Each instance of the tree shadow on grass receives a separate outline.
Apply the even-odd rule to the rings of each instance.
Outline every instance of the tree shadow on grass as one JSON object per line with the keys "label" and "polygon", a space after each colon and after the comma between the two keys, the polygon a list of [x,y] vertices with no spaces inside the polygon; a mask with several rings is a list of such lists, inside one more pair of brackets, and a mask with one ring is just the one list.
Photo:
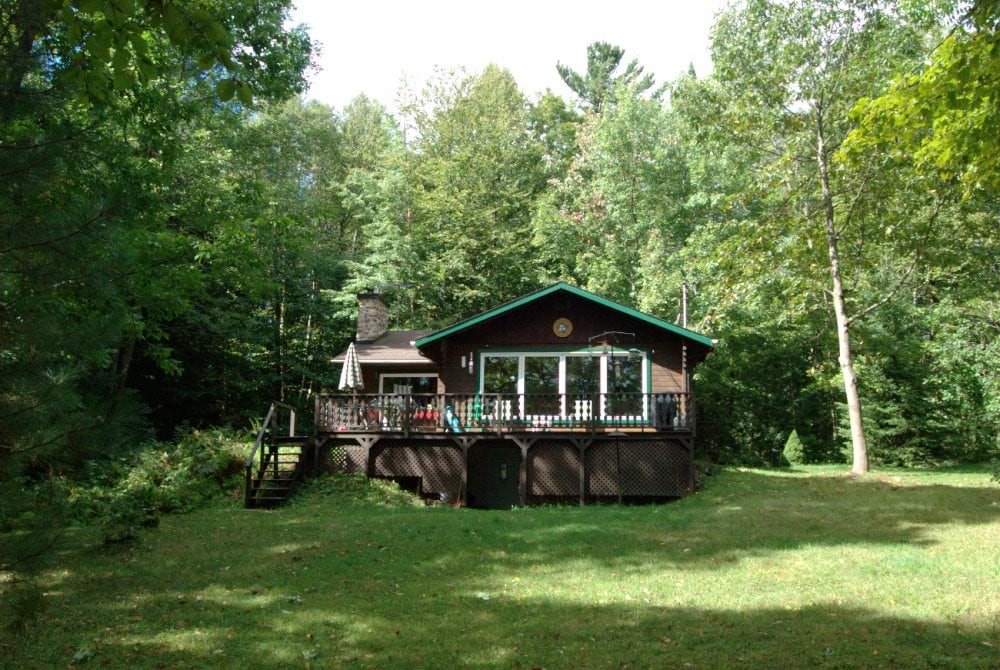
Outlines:
{"label": "tree shadow on grass", "polygon": [[929,546],[942,541],[935,535],[942,527],[986,525],[1000,520],[1000,488],[899,484],[889,479],[852,479],[842,476],[799,477],[753,471],[733,471],[716,477],[707,490],[675,503],[653,507],[605,507],[599,514],[575,508],[551,509],[520,517],[514,512],[509,523],[497,521],[493,528],[503,528],[512,546],[528,550],[522,553],[532,562],[558,560],[562,556],[580,556],[599,562],[647,564],[651,561],[664,562],[678,568],[723,567],[741,559],[809,546]]}
{"label": "tree shadow on grass", "polygon": [[[432,668],[455,667],[488,668],[885,668],[996,668],[1000,660],[1000,637],[995,629],[971,630],[940,623],[885,616],[869,610],[821,604],[792,610],[770,608],[743,612],[653,605],[597,605],[547,600],[525,601],[489,599],[462,592],[447,595],[444,611],[401,605],[392,616],[374,614],[360,604],[345,604],[343,609],[309,607],[307,595],[303,605],[257,612],[253,620],[233,606],[223,607],[226,619],[237,626],[186,620],[196,640],[178,645],[162,638],[154,627],[136,625],[129,635],[108,637],[93,647],[97,667],[160,668]],[[50,660],[65,665],[70,649]]]}
{"label": "tree shadow on grass", "polygon": [[[168,519],[138,547],[109,554],[96,550],[79,551],[53,589],[49,616],[31,635],[0,651],[14,667],[66,666],[80,649],[92,651],[110,667],[568,667],[809,667],[998,667],[1000,612],[991,608],[979,628],[943,610],[931,622],[890,615],[872,608],[838,605],[828,590],[800,609],[753,607],[723,597],[711,606],[691,606],[694,595],[680,590],[645,597],[640,587],[667,572],[692,574],[703,580],[734,580],[733,589],[748,588],[747,576],[724,573],[739,561],[808,546],[930,549],[939,542],[937,527],[995,524],[1000,516],[998,489],[894,484],[891,480],[782,476],[752,471],[720,474],[705,491],[675,504],[644,507],[545,508],[504,512],[440,509],[325,509],[321,503],[269,512],[210,511]],[[616,573],[630,580],[627,605],[623,593],[576,593],[566,582],[591,573],[601,580]],[[514,577],[534,581],[533,592],[513,586]],[[984,574],[983,586],[995,585],[997,575]]]}

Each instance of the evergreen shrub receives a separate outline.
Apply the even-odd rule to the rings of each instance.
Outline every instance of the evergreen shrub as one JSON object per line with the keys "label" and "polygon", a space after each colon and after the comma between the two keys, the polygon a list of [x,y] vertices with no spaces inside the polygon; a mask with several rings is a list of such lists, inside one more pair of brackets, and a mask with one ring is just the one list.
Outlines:
{"label": "evergreen shrub", "polygon": [[794,428],[786,440],[782,454],[782,465],[787,466],[793,466],[805,464],[805,452],[803,443],[798,434]]}

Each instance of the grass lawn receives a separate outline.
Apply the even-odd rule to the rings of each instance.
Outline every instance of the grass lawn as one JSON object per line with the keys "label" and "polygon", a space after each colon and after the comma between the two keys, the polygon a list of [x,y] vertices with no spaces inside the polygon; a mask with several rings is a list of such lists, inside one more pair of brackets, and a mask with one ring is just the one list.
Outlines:
{"label": "grass lawn", "polygon": [[350,502],[346,497],[313,493],[282,509],[250,512],[229,504],[166,519],[130,548],[97,547],[91,534],[80,530],[66,539],[43,580],[49,607],[28,634],[0,639],[0,667],[221,668],[439,668],[456,667],[563,668],[878,667],[1000,668],[1000,488],[979,471],[887,471],[852,481],[840,469],[809,467],[792,471],[731,469],[708,478],[704,491],[673,504],[646,506],[541,507],[502,512]]}

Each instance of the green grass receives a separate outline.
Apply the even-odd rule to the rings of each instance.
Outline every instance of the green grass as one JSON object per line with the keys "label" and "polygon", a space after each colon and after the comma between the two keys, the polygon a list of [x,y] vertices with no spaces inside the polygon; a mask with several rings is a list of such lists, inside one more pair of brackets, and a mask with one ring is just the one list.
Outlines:
{"label": "green grass", "polygon": [[228,505],[165,519],[135,546],[114,551],[92,545],[90,534],[80,530],[61,548],[43,582],[49,609],[29,633],[2,641],[0,665],[13,668],[66,667],[89,655],[78,667],[144,668],[217,667],[359,668],[470,667],[619,668],[817,667],[1000,668],[1000,490],[983,471],[886,471],[861,479],[847,479],[839,469],[809,467],[792,470],[728,470],[707,479],[705,490],[678,503],[650,506],[541,507],[502,512],[415,507],[381,487],[343,495],[312,494],[279,511],[248,511]]}

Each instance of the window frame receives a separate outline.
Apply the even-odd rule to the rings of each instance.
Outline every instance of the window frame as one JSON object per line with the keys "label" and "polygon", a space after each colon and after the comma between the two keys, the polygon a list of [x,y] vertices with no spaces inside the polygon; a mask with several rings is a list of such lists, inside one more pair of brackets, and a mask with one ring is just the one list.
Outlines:
{"label": "window frame", "polygon": [[[435,389],[433,393],[437,395],[437,388],[440,383],[440,375],[436,372],[393,372],[389,373],[379,373],[378,392],[379,395],[398,395],[393,392],[384,388],[386,379],[399,378],[426,377],[435,379]],[[426,395],[428,394],[415,393],[411,395]]]}
{"label": "window frame", "polygon": [[[516,349],[485,349],[478,352],[478,369],[477,389],[479,394],[485,394],[485,360],[490,357],[516,358],[518,362],[517,369],[517,389],[516,393],[519,397],[520,415],[525,415],[524,399],[525,395],[525,359],[531,357],[558,358],[558,390],[561,400],[561,417],[567,417],[566,396],[567,368],[566,359],[573,356],[599,358],[627,356],[630,350],[634,349],[642,352],[641,367],[641,393],[650,395],[652,379],[652,350],[641,347],[614,347],[605,352],[603,347],[596,350],[592,348],[578,349],[540,349],[536,350]],[[608,390],[608,365],[602,362],[599,366],[599,389],[600,403],[599,414],[603,419],[612,417],[606,411],[606,401],[609,395],[615,392]],[[647,419],[647,412],[644,402],[643,419]]]}

